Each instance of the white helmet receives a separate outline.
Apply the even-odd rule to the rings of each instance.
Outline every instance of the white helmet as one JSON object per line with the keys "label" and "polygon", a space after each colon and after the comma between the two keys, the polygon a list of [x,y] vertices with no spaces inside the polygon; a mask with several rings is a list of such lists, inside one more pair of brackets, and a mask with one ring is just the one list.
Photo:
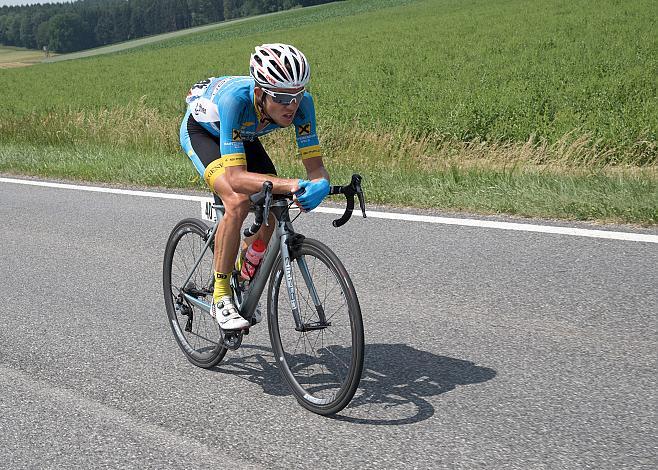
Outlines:
{"label": "white helmet", "polygon": [[265,88],[302,88],[308,83],[310,76],[310,66],[306,58],[302,52],[292,46],[284,44],[265,44],[255,47],[255,53],[251,54],[250,67],[250,74],[258,86]]}

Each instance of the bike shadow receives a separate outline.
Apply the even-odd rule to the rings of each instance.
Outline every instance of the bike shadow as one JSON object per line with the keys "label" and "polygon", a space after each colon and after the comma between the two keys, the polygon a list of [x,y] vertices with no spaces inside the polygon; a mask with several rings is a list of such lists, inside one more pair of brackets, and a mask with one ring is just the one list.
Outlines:
{"label": "bike shadow", "polygon": [[[497,372],[489,367],[476,366],[473,362],[444,356],[440,356],[399,343],[395,344],[366,344],[365,349],[364,368],[359,388],[352,401],[343,411],[332,418],[358,424],[381,425],[399,425],[416,423],[433,417],[435,410],[429,399],[453,390],[459,385],[477,384],[493,379]],[[278,370],[270,347],[243,344],[240,357],[230,356],[212,370],[234,375],[261,386],[266,394],[278,396],[292,395]]]}

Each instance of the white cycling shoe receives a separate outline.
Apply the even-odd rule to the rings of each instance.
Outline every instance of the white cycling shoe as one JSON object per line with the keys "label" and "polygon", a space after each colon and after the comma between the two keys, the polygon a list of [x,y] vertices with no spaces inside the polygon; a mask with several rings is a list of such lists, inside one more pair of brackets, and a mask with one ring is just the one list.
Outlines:
{"label": "white cycling shoe", "polygon": [[249,327],[250,323],[239,314],[231,296],[225,296],[217,302],[213,302],[210,313],[213,318],[215,318],[219,326],[224,330],[241,330]]}

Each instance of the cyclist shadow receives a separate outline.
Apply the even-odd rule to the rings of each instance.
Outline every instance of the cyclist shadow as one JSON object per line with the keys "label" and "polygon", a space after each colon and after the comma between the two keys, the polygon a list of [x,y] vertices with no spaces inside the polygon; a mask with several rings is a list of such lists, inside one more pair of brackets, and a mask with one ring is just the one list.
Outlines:
{"label": "cyclist shadow", "polygon": [[[467,385],[485,382],[494,378],[497,372],[493,369],[476,365],[472,362],[434,354],[416,349],[405,344],[367,344],[365,348],[364,368],[359,388],[349,406],[333,418],[359,424],[382,425],[395,425],[416,423],[432,417],[435,411],[429,399],[455,389],[459,385]],[[270,348],[256,345],[243,345],[243,357],[228,358],[214,370],[235,375],[262,386],[265,393],[280,396],[291,395],[290,391],[279,373]],[[332,346],[332,352],[336,355],[350,354],[348,350],[341,351]]]}

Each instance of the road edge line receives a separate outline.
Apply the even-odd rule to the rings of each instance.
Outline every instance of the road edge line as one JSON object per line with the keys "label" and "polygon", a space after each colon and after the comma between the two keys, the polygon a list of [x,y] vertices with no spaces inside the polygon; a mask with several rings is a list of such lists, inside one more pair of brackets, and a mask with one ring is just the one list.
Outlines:
{"label": "road edge line", "polygon": [[[566,227],[506,222],[467,218],[456,218],[397,213],[393,212],[367,211],[368,217],[375,218],[437,224],[465,226],[469,227],[531,232],[627,241],[654,243],[658,243],[658,235],[643,234],[630,232],[623,232]],[[0,177],[0,182],[63,189],[155,198],[192,201],[196,201],[204,203],[210,199],[209,197],[112,188],[51,182]],[[345,210],[333,208],[319,207],[314,212],[341,215]]]}

